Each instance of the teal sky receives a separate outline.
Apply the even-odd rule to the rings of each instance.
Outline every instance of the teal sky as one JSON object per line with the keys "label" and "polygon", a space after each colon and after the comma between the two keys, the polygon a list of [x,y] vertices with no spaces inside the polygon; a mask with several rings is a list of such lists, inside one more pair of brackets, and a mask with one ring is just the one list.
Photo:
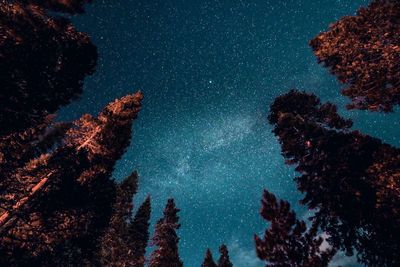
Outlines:
{"label": "teal sky", "polygon": [[[324,100],[329,100],[339,105],[345,116],[354,119],[356,128],[399,147],[399,115],[372,114],[367,112],[343,111],[347,99],[339,95],[340,86],[316,60],[308,46],[308,41],[334,21],[345,15],[353,15],[360,5],[365,5],[368,1],[354,0],[285,1],[269,0],[258,1],[142,0],[117,0],[109,1],[97,0],[87,8],[87,14],[73,19],[79,29],[88,32],[99,49],[100,58],[96,74],[86,79],[85,92],[81,98],[61,111],[60,119],[74,119],[85,113],[95,114],[110,100],[141,89],[145,96],[142,112],[135,124],[132,144],[123,158],[118,162],[114,177],[120,180],[136,168],[140,175],[140,190],[134,201],[137,205],[150,193],[153,203],[152,223],[160,217],[167,198],[174,197],[181,211],[180,253],[185,265],[189,267],[200,266],[206,248],[210,247],[217,258],[217,248],[222,243],[228,244],[234,265],[238,267],[256,267],[264,265],[255,259],[253,235],[264,231],[267,225],[258,215],[262,191],[265,187],[280,197],[290,201],[300,217],[307,217],[308,212],[297,204],[301,196],[295,188],[293,168],[285,165],[279,146],[267,122],[268,107],[275,97],[293,88],[314,92]],[[354,266],[351,259],[339,257],[334,262],[343,266]]]}

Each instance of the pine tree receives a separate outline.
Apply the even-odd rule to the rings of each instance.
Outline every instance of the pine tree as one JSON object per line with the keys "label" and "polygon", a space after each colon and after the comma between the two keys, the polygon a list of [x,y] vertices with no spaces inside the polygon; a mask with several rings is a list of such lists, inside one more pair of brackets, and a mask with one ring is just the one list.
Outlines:
{"label": "pine tree", "polygon": [[218,267],[231,267],[233,266],[231,262],[230,263],[229,253],[227,248],[226,245],[221,245],[219,249],[220,254],[221,254],[219,259],[218,262]]}
{"label": "pine tree", "polygon": [[166,206],[164,210],[164,217],[157,222],[155,229],[155,233],[152,240],[157,247],[151,255],[149,266],[152,267],[182,267],[183,265],[179,257],[178,250],[178,246],[179,238],[177,235],[176,230],[180,228],[179,218],[176,214],[180,211],[176,207],[173,199],[169,199]]}
{"label": "pine tree", "polygon": [[361,7],[355,16],[347,16],[332,24],[327,32],[323,32],[313,39],[310,44],[319,62],[323,63],[339,80],[348,86],[341,92],[352,100],[348,108],[367,109],[373,111],[382,111],[387,112],[392,111],[394,105],[400,105],[400,77],[399,73],[400,65],[400,34],[400,19],[400,2],[396,0],[373,0],[367,8]]}
{"label": "pine tree", "polygon": [[137,172],[134,172],[124,180],[117,186],[116,195],[116,200],[113,206],[113,212],[109,224],[104,232],[103,236],[100,239],[100,250],[97,258],[101,266],[134,266],[132,248],[129,247],[129,240],[128,221],[132,215],[132,199],[137,190],[138,180]]}
{"label": "pine tree", "polygon": [[139,208],[134,218],[130,223],[128,230],[128,235],[130,239],[129,247],[133,252],[132,259],[135,267],[143,267],[145,263],[145,257],[146,249],[149,238],[149,222],[151,211],[151,200],[148,196],[143,203]]}
{"label": "pine tree", "polygon": [[117,194],[113,209],[113,213],[108,226],[100,240],[100,251],[93,263],[98,261],[100,266],[128,266],[137,267],[144,266],[145,260],[145,251],[149,237],[148,231],[151,208],[149,196],[140,207],[134,218],[132,218],[132,199],[137,190],[137,173],[134,172],[121,183],[117,187]]}
{"label": "pine tree", "polygon": [[[36,5],[25,5],[18,1],[0,1],[0,79],[1,83],[0,102],[0,138],[5,135],[23,131],[30,127],[34,127],[45,121],[46,116],[53,113],[61,106],[68,104],[73,99],[78,97],[82,91],[83,81],[86,76],[92,74],[97,60],[97,50],[87,35],[76,30],[67,18],[56,16],[49,16],[44,9]],[[59,1],[60,4],[68,1]]]}
{"label": "pine tree", "polygon": [[212,254],[210,250],[211,249],[207,249],[205,257],[203,262],[201,266],[202,267],[217,267],[216,263],[214,262]]}
{"label": "pine tree", "polygon": [[323,241],[322,237],[318,236],[318,229],[316,224],[313,224],[308,230],[305,222],[297,219],[295,212],[290,209],[290,204],[286,201],[280,200],[279,202],[273,194],[265,190],[262,201],[261,215],[266,221],[270,222],[270,227],[265,231],[264,240],[255,235],[256,250],[258,257],[266,262],[266,266],[275,267],[285,266],[296,267],[311,267],[318,266],[320,267],[327,266],[335,253],[334,249],[328,249],[322,252],[320,248]]}
{"label": "pine tree", "polygon": [[3,183],[7,185],[7,194],[2,194],[2,212],[0,216],[0,239],[2,260],[17,260],[23,262],[38,262],[38,264],[53,263],[57,261],[86,259],[90,260],[99,236],[107,225],[112,213],[112,206],[115,196],[115,186],[113,181],[109,179],[115,163],[129,144],[132,122],[139,112],[142,96],[140,92],[115,101],[107,106],[96,118],[86,115],[74,123],[73,127],[67,131],[62,145],[53,151],[30,161],[22,167],[17,169],[10,177],[6,177]]}
{"label": "pine tree", "polygon": [[360,262],[373,266],[393,266],[400,265],[400,260],[398,252],[400,248],[400,209],[398,204],[400,196],[400,183],[398,178],[400,167],[400,150],[382,142],[378,139],[363,134],[358,131],[350,131],[351,121],[343,119],[337,114],[335,106],[329,103],[323,105],[315,95],[292,91],[277,98],[271,107],[270,122],[275,126],[273,131],[279,139],[282,149],[282,153],[288,163],[296,165],[296,171],[301,174],[296,179],[299,190],[305,194],[302,203],[307,205],[311,209],[316,211],[313,221],[330,236],[329,243],[336,249],[344,249],[349,256],[356,249]]}

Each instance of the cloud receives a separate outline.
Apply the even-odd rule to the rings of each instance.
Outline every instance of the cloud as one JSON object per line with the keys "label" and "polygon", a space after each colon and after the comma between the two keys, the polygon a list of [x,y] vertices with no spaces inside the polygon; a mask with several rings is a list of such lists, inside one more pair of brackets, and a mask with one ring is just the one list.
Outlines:
{"label": "cloud", "polygon": [[[355,256],[351,257],[346,256],[343,252],[338,252],[331,261],[329,265],[329,266],[334,267],[340,266],[344,267],[348,267],[353,266],[353,267],[358,266],[362,266],[357,263],[357,260]],[[324,240],[320,247],[321,250],[324,251],[331,248],[331,245],[326,241],[329,237],[329,235],[324,232],[320,235]]]}
{"label": "cloud", "polygon": [[241,245],[237,239],[233,239],[228,245],[229,252],[230,256],[232,262],[235,267],[264,267],[265,264],[256,256],[255,249],[251,248],[253,249],[246,248],[242,245]]}
{"label": "cloud", "polygon": [[352,267],[361,266],[361,265],[357,263],[357,260],[355,256],[351,257],[346,256],[343,252],[338,252],[340,253],[337,253],[330,263],[329,266],[334,267],[340,266],[345,267]]}

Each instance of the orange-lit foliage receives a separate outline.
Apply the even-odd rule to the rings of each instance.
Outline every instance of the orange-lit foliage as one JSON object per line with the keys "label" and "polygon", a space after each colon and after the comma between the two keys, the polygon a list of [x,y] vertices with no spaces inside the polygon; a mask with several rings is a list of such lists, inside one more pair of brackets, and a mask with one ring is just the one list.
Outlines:
{"label": "orange-lit foliage", "polygon": [[[129,143],[132,123],[140,108],[141,93],[132,95],[127,96],[108,105],[100,114],[98,118],[93,118],[86,115],[75,123],[65,134],[63,143],[53,151],[49,152],[29,161],[1,181],[8,186],[2,186],[10,193],[1,195],[2,199],[2,214],[0,218],[0,227],[1,233],[0,242],[3,253],[13,259],[29,261],[36,258],[40,263],[66,259],[90,259],[96,239],[107,225],[111,215],[115,194],[115,186],[113,181],[109,179],[115,163],[120,157]],[[51,250],[54,254],[55,259],[47,256]],[[73,254],[78,252],[83,255]]]}
{"label": "orange-lit foliage", "polygon": [[27,4],[31,4],[35,5],[51,10],[51,11],[62,12],[73,14],[80,13],[84,13],[84,8],[85,4],[92,2],[92,0],[20,0],[22,3]]}
{"label": "orange-lit foliage", "polygon": [[366,109],[374,111],[392,111],[393,106],[400,104],[400,2],[396,0],[373,0],[367,8],[361,8],[355,16],[346,16],[330,26],[329,30],[320,34],[312,40],[310,44],[319,62],[323,63],[343,83],[348,85],[343,91],[344,95],[348,96],[352,101],[348,108]]}

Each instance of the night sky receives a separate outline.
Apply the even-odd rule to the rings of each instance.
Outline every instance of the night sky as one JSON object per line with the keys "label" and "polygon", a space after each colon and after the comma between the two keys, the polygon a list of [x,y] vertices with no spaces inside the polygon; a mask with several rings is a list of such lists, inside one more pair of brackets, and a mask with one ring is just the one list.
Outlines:
{"label": "night sky", "polygon": [[[181,211],[180,254],[186,267],[200,266],[207,246],[213,250],[214,258],[218,258],[218,247],[222,242],[228,245],[233,263],[237,267],[264,266],[255,258],[253,234],[262,234],[267,225],[259,216],[260,201],[264,187],[291,202],[299,217],[306,218],[309,213],[297,203],[301,196],[296,190],[293,168],[284,164],[279,145],[267,122],[268,107],[275,97],[295,87],[314,92],[324,100],[329,100],[339,105],[344,116],[354,119],[355,128],[399,147],[399,113],[386,115],[342,110],[348,100],[339,94],[340,85],[323,67],[318,65],[307,42],[341,16],[354,14],[358,7],[367,4],[366,0],[289,0],[285,1],[271,0],[256,1],[228,0],[215,1],[187,0],[117,0],[109,1],[97,0],[87,8],[87,14],[73,18],[79,30],[89,33],[99,50],[100,58],[96,73],[87,79],[83,96],[60,112],[60,119],[69,120],[76,119],[84,113],[96,114],[104,105],[116,98],[141,89],[145,96],[141,113],[135,124],[132,144],[117,165],[114,176],[119,181],[136,168],[140,175],[140,189],[135,198],[136,207],[149,193],[153,199],[152,223],[160,217],[167,198],[174,197]],[[350,267],[352,260],[337,257],[335,262]]]}

